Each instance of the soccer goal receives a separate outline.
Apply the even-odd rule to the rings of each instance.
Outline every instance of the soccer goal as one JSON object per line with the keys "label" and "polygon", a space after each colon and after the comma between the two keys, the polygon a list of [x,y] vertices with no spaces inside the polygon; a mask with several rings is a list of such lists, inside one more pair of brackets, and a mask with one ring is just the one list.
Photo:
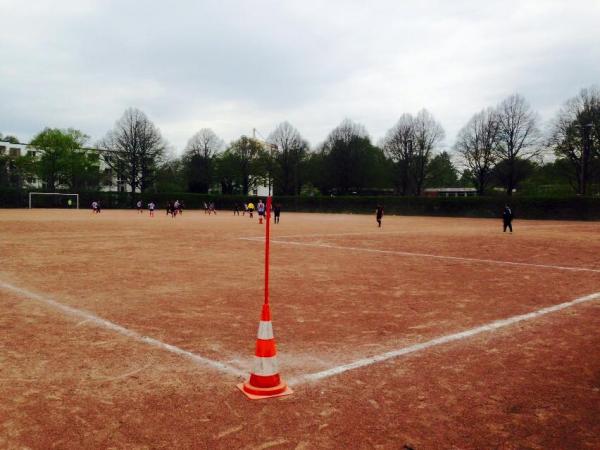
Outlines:
{"label": "soccer goal", "polygon": [[29,209],[36,207],[62,207],[69,208],[74,207],[79,210],[79,194],[60,193],[29,192]]}

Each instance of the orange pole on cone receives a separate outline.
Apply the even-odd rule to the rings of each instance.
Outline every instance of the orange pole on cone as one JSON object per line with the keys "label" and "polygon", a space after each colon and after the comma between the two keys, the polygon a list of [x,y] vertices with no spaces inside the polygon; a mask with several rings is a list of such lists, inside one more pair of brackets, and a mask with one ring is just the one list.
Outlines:
{"label": "orange pole on cone", "polygon": [[276,347],[271,320],[271,316],[269,304],[269,280],[270,226],[270,216],[272,199],[268,196],[266,207],[267,212],[266,219],[265,264],[265,294],[258,331],[253,369],[250,375],[249,381],[238,385],[238,387],[245,395],[251,399],[258,399],[282,396],[292,394],[291,389],[282,381],[278,371],[276,352]]}

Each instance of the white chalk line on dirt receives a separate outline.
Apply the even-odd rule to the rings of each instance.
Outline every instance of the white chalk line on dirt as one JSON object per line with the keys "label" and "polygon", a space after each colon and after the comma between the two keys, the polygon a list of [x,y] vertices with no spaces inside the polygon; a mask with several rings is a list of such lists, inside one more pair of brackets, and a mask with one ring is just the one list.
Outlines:
{"label": "white chalk line on dirt", "polygon": [[[383,234],[386,235],[391,235],[406,234],[410,231],[388,231],[390,232],[382,231],[377,232],[356,232],[336,233],[314,234],[307,234],[285,235],[277,236],[277,238],[292,238],[315,237],[326,237],[349,236],[365,236],[369,237]],[[258,238],[265,238],[263,237],[255,237]]]}
{"label": "white chalk line on dirt", "polygon": [[[373,253],[396,255],[414,257],[430,258],[463,262],[470,262],[490,264],[518,266],[570,271],[576,271],[600,273],[600,269],[596,269],[581,267],[560,266],[554,265],[507,261],[464,257],[450,256],[421,253],[387,250],[375,249],[356,247],[334,245],[330,244],[275,240],[271,239],[270,242],[272,243],[296,246],[302,246],[320,248],[366,252]],[[264,241],[264,238],[239,238],[237,239],[257,242]]]}
{"label": "white chalk line on dirt", "polygon": [[296,385],[307,382],[312,382],[340,374],[352,370],[364,367],[405,355],[425,350],[440,345],[469,338],[479,334],[489,332],[513,325],[517,323],[534,319],[544,315],[556,312],[576,305],[600,299],[600,291],[571,301],[547,307],[528,313],[499,320],[474,328],[457,333],[443,336],[421,343],[395,350],[371,357],[365,358],[329,369],[314,373],[300,376],[289,380],[289,385]]}
{"label": "white chalk line on dirt", "polygon": [[[0,288],[11,291],[19,295],[49,306],[69,316],[75,317],[90,322],[99,327],[110,330],[135,340],[149,345],[178,355],[188,359],[197,364],[202,366],[206,366],[224,373],[238,377],[244,377],[248,374],[236,368],[215,360],[203,357],[175,346],[138,333],[86,311],[77,309],[63,304],[52,299],[2,281],[0,281]],[[76,325],[82,325],[81,321]]]}

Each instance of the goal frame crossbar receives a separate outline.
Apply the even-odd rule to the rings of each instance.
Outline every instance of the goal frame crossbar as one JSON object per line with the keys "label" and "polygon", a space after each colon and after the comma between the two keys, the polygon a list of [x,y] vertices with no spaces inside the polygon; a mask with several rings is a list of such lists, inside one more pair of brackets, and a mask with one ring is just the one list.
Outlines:
{"label": "goal frame crossbar", "polygon": [[76,198],[76,209],[79,209],[79,194],[73,193],[67,193],[45,192],[29,192],[29,209],[32,209],[32,195],[38,195],[65,196],[75,196]]}

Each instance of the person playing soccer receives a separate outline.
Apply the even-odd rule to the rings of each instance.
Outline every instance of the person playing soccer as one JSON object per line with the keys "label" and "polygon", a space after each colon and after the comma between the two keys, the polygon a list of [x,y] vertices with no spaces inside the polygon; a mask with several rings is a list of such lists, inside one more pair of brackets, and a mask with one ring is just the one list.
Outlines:
{"label": "person playing soccer", "polygon": [[281,210],[281,206],[278,202],[273,208],[274,216],[274,223],[277,224],[279,223]]}
{"label": "person playing soccer", "polygon": [[247,205],[247,208],[249,215],[250,218],[253,218],[253,214],[255,207],[253,203],[251,202],[250,201]]}
{"label": "person playing soccer", "polygon": [[168,201],[167,206],[167,215],[171,215],[173,219],[174,217],[175,219],[175,209],[174,204],[172,201]]}
{"label": "person playing soccer", "polygon": [[204,210],[205,214],[208,214],[209,212],[209,207],[206,201],[205,203],[204,201],[203,206],[204,206]]}
{"label": "person playing soccer", "polygon": [[216,211],[214,202],[210,202],[208,206],[209,210],[209,215],[213,214],[215,215],[217,214]]}
{"label": "person playing soccer", "polygon": [[381,227],[382,223],[382,219],[384,211],[384,210],[383,206],[379,205],[377,205],[376,212],[376,220],[378,224],[378,227]]}
{"label": "person playing soccer", "polygon": [[91,205],[92,211],[95,213],[99,212],[97,211],[98,207],[98,203],[97,201],[93,201]]}
{"label": "person playing soccer", "polygon": [[173,215],[176,216],[180,211],[180,204],[179,200],[175,200],[174,204],[173,205]]}
{"label": "person playing soccer", "polygon": [[509,228],[511,234],[513,232],[512,223],[513,218],[514,218],[512,210],[508,204],[506,204],[503,213],[503,232],[506,232],[507,227],[508,228]]}
{"label": "person playing soccer", "polygon": [[239,204],[236,202],[234,202],[233,211],[234,216],[237,215],[239,216],[240,211]]}
{"label": "person playing soccer", "polygon": [[150,217],[154,217],[154,215],[155,203],[151,201],[148,205],[149,213]]}
{"label": "person playing soccer", "polygon": [[257,205],[257,210],[259,218],[259,223],[262,223],[263,218],[265,215],[265,205],[260,198]]}
{"label": "person playing soccer", "polygon": [[139,200],[136,205],[139,213],[143,213],[143,209],[142,202],[143,201]]}

